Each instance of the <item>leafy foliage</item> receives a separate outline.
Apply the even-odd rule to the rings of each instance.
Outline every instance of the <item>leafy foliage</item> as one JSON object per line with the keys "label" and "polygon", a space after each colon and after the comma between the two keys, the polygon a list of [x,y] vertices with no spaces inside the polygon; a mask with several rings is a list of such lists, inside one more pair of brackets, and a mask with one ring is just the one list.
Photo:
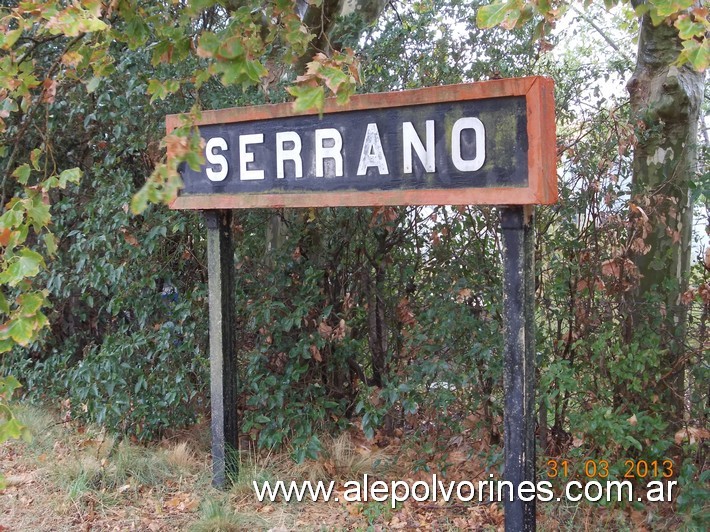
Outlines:
{"label": "leafy foliage", "polygon": [[[165,427],[190,423],[207,405],[205,245],[200,217],[148,204],[169,201],[178,190],[177,163],[200,164],[200,138],[188,120],[161,142],[164,114],[187,111],[194,118],[204,109],[295,99],[297,111],[320,107],[328,94],[342,100],[357,90],[371,92],[542,73],[556,79],[560,204],[537,209],[536,263],[540,448],[554,456],[673,457],[688,463],[683,478],[697,488],[706,474],[693,454],[698,445],[679,446],[668,436],[667,399],[646,392],[670,378],[658,329],[660,298],[656,292],[640,305],[632,296],[640,277],[630,257],[648,244],[647,205],[631,200],[631,150],[638,141],[625,96],[604,94],[597,81],[627,78],[631,65],[622,54],[601,62],[588,61],[589,49],[553,57],[543,54],[553,39],[537,40],[534,28],[517,23],[529,14],[525,5],[500,20],[514,31],[479,29],[469,1],[395,3],[372,28],[351,17],[339,21],[330,49],[310,54],[315,39],[289,2],[231,3],[229,10],[211,1],[170,4],[122,0],[110,6],[93,3],[42,5],[38,14],[8,7],[0,67],[2,135],[6,206],[0,221],[0,243],[3,247],[0,344],[8,352],[0,361],[2,372],[20,377],[30,398],[69,402],[74,418],[97,422],[143,439],[157,436]],[[422,468],[474,432],[494,446],[489,463],[496,465],[502,410],[500,243],[496,210],[462,207],[253,211],[234,217],[238,354],[242,432],[261,448],[288,446],[297,460],[315,456],[322,446],[317,434],[357,424],[382,445],[405,434],[421,451]],[[694,265],[684,303],[691,318],[687,335],[688,425],[702,423],[707,414],[707,354],[703,351],[709,311],[708,268],[701,257]],[[680,31],[697,42],[696,11],[678,17]],[[693,198],[704,209],[706,183],[698,177]],[[701,496],[688,495],[683,507],[696,512]],[[632,313],[643,315],[642,328],[628,325]],[[474,5],[490,23],[495,13]],[[301,63],[306,67],[299,73],[283,66]],[[164,147],[176,156],[163,165]]]}
{"label": "leafy foliage", "polygon": [[[604,0],[604,6],[608,9],[620,4],[633,8],[637,16],[648,15],[656,27],[662,24],[672,24],[678,31],[683,44],[677,61],[679,65],[689,62],[697,71],[704,71],[710,63],[710,41],[706,38],[710,27],[707,7],[698,5],[692,0],[651,0],[644,2],[625,2],[617,0]],[[572,2],[557,2],[530,0],[497,0],[480,8],[477,14],[477,21],[482,28],[491,28],[497,26],[509,29],[523,26],[532,21],[537,21],[535,32],[538,37],[543,37],[551,32],[555,24],[570,7]],[[585,6],[592,4],[592,0],[585,0]]]}

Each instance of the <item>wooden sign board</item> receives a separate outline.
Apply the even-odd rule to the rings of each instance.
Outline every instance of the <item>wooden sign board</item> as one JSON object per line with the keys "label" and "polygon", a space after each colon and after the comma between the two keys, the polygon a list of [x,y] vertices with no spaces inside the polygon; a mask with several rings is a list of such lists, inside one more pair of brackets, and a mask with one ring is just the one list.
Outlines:
{"label": "wooden sign board", "polygon": [[[528,77],[351,97],[346,107],[327,100],[322,116],[313,113],[294,114],[291,103],[206,111],[197,125],[204,142],[205,164],[197,171],[181,166],[184,187],[171,207],[177,209],[233,209],[237,208],[468,204],[526,205],[554,203],[557,198],[555,122],[552,80],[541,77]],[[168,133],[180,124],[180,115],[170,115],[165,119]]]}

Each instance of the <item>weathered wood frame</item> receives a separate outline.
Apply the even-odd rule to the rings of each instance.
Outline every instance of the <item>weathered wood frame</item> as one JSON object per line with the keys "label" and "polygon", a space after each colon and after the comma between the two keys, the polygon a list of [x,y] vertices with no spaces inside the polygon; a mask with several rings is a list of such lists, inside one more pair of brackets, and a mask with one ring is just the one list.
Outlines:
{"label": "weathered wood frame", "polygon": [[[398,205],[436,205],[453,204],[522,205],[551,204],[557,201],[555,118],[554,113],[553,84],[551,79],[540,76],[508,79],[395,92],[353,96],[347,106],[340,106],[332,98],[326,101],[323,114],[459,101],[521,96],[526,98],[528,146],[528,187],[504,187],[370,191],[231,194],[179,195],[170,207],[174,209],[194,209],[199,210],[256,208],[343,207]],[[315,115],[317,111],[295,114],[291,103],[234,108],[203,112],[201,119],[192,124],[196,126],[235,123],[295,116]],[[167,115],[166,128],[169,134],[181,124],[182,115]]]}

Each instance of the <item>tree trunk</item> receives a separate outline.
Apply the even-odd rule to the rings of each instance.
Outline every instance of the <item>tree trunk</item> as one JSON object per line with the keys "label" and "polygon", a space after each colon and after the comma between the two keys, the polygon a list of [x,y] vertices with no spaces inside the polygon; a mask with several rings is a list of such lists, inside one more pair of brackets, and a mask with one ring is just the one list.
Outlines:
{"label": "tree trunk", "polygon": [[[668,417],[678,423],[683,420],[684,346],[686,327],[686,310],[679,297],[687,288],[689,271],[692,211],[688,186],[695,174],[699,114],[704,90],[704,75],[696,71],[688,64],[679,67],[675,65],[681,46],[677,30],[668,24],[654,25],[646,14],[641,21],[636,70],[627,85],[631,99],[632,115],[637,122],[637,143],[633,160],[633,187],[631,216],[635,233],[632,237],[632,248],[635,252],[634,261],[640,275],[633,313],[637,331],[652,316],[661,316],[662,325],[659,334],[666,354],[663,361],[663,372],[674,371],[664,382],[659,383],[656,392],[674,412]],[[661,302],[650,304],[646,296],[661,293]]]}

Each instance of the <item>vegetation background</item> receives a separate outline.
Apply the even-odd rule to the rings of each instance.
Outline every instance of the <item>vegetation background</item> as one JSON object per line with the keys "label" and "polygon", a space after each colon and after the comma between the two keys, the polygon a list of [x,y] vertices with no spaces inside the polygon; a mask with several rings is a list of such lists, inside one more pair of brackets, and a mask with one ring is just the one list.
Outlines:
{"label": "vegetation background", "polygon": [[[352,93],[386,91],[526,75],[552,76],[556,90],[560,203],[536,209],[537,414],[540,457],[607,458],[612,476],[623,477],[625,460],[673,460],[682,495],[672,508],[674,523],[703,527],[707,522],[708,317],[710,309],[708,125],[708,9],[690,0],[653,0],[629,3],[421,0],[411,2],[302,0],[68,1],[0,1],[0,166],[3,210],[0,220],[0,350],[0,440],[30,435],[7,403],[17,386],[25,400],[64,406],[73,421],[98,424],[128,439],[151,441],[206,418],[209,408],[208,385],[205,232],[200,214],[170,211],[165,205],[180,187],[175,168],[163,161],[166,143],[188,164],[199,164],[199,139],[187,124],[164,139],[165,114],[286,101],[294,97],[296,109],[318,107],[329,94],[344,102]],[[239,212],[235,214],[240,411],[244,448],[289,453],[297,463],[322,457],[326,438],[357,427],[378,446],[414,449],[411,469],[446,468],[455,450],[494,469],[501,464],[502,371],[501,270],[497,211],[486,207],[369,208]]]}

